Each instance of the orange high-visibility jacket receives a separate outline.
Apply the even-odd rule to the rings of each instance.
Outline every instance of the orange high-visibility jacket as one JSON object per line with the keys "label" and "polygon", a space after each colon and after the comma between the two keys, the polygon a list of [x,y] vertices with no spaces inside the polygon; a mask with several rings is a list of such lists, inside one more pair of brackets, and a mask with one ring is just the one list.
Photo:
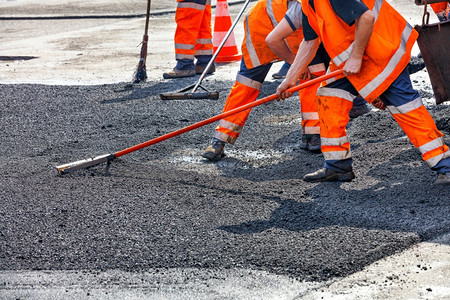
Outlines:
{"label": "orange high-visibility jacket", "polygon": [[[373,31],[364,53],[363,61],[360,73],[348,76],[349,81],[353,84],[363,98],[370,103],[386,90],[405,68],[410,60],[411,50],[417,38],[418,34],[396,10],[384,0],[361,0],[375,14],[375,21]],[[355,36],[355,24],[349,26],[336,15],[329,1],[319,0],[314,0],[315,13],[308,1],[303,1],[302,8],[308,19],[311,26],[322,41],[327,52],[336,66],[341,69],[350,56]]]}
{"label": "orange high-visibility jacket", "polygon": [[431,4],[430,5],[435,13],[440,13],[447,10],[450,5],[448,2],[440,2]]}
{"label": "orange high-visibility jacket", "polygon": [[[259,0],[253,7],[247,15],[244,21],[245,35],[241,50],[246,67],[249,69],[275,61],[279,59],[268,46],[265,40],[267,36],[283,18],[288,8],[287,5],[287,0]],[[285,39],[289,47],[293,53],[297,52],[299,45],[303,38],[302,30],[297,30]],[[253,26],[248,26],[249,23]]]}

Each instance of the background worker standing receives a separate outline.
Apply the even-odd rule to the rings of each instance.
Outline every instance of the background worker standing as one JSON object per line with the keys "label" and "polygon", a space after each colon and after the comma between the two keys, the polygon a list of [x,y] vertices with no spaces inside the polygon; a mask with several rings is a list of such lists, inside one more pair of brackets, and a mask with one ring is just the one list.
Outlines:
{"label": "background worker standing", "polygon": [[[310,182],[333,181],[351,181],[354,177],[349,139],[347,135],[348,112],[351,108],[355,95],[359,94],[379,108],[385,105],[414,145],[422,153],[422,158],[432,170],[437,172],[436,184],[450,184],[450,150],[444,143],[443,135],[437,128],[432,118],[424,106],[418,92],[413,89],[406,67],[410,59],[412,48],[417,38],[418,34],[395,9],[384,0],[309,0],[302,3],[304,40],[285,79],[277,89],[278,96],[283,99],[293,94],[286,90],[295,85],[300,75],[314,56],[321,41],[324,45],[333,62],[329,70],[343,69],[344,76],[318,89],[318,106],[321,125],[321,148],[325,161],[324,168],[304,176],[304,180]],[[383,103],[377,102],[379,98]]]}
{"label": "background worker standing", "polygon": [[[258,96],[263,83],[274,61],[283,60],[287,62],[292,62],[299,45],[303,37],[301,30],[301,5],[298,1],[278,0],[259,0],[247,15],[244,22],[245,32],[245,37],[241,47],[242,53],[242,59],[235,83],[228,96],[223,110],[225,112],[256,100]],[[320,152],[320,132],[319,119],[317,111],[316,93],[319,83],[298,92],[301,100],[302,126],[302,138],[300,142],[300,148],[314,152]],[[226,143],[234,145],[241,132],[251,110],[247,110],[220,120],[210,144],[205,150],[202,156],[212,161],[220,160],[224,155],[224,147]],[[318,51],[315,60],[309,65],[309,72],[316,76],[324,75],[330,59],[323,48]],[[359,106],[355,106],[354,117],[369,112],[370,108],[364,100],[360,98]]]}
{"label": "background worker standing", "polygon": [[441,23],[450,19],[450,3],[446,2],[438,2],[440,3],[436,3],[430,4],[430,5],[438,18]]}
{"label": "background worker standing", "polygon": [[[165,79],[173,78],[177,78],[194,76],[202,73],[213,55],[213,48],[211,22],[211,0],[177,0],[178,3],[175,16],[175,20],[177,24],[174,40],[175,46],[175,56],[177,63],[174,69],[162,75]],[[207,74],[213,73],[216,70],[213,64]],[[194,59],[196,59],[196,63],[194,65]]]}

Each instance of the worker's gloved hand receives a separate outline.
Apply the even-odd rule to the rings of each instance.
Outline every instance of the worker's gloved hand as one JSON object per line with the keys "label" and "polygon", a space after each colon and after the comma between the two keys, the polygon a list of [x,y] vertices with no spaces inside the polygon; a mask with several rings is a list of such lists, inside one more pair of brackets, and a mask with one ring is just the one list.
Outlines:
{"label": "worker's gloved hand", "polygon": [[386,106],[380,98],[376,98],[371,104],[375,107],[381,110],[385,110],[386,108]]}

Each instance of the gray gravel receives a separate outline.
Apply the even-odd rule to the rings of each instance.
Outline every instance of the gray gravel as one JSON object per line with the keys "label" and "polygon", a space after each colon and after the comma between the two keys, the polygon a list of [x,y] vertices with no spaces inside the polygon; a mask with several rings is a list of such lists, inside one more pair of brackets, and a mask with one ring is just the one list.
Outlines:
{"label": "gray gravel", "polygon": [[[255,109],[238,143],[221,163],[205,163],[199,156],[214,128],[210,125],[120,158],[107,169],[104,165],[63,176],[57,176],[56,165],[120,150],[220,113],[226,93],[217,101],[201,101],[189,100],[165,102],[158,98],[163,86],[157,82],[134,86],[125,84],[90,86],[0,85],[0,96],[3,105],[1,123],[1,166],[0,249],[2,270],[108,270],[141,271],[150,268],[247,268],[288,275],[298,279],[319,281],[348,275],[381,258],[448,231],[450,209],[447,196],[448,188],[432,186],[434,175],[420,160],[420,156],[386,112],[375,111],[351,122],[349,130],[353,145],[357,179],[350,183],[308,184],[299,179],[306,173],[314,170],[322,164],[322,157],[295,149],[300,133],[297,119],[298,101],[273,102]],[[430,107],[440,129],[448,135],[450,131],[449,106]],[[265,91],[274,90],[276,83],[267,83]],[[223,81],[223,91],[232,83]]]}

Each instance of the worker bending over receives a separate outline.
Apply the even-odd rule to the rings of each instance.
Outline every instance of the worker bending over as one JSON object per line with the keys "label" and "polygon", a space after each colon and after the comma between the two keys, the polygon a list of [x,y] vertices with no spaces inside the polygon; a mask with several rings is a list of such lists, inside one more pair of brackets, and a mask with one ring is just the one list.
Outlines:
{"label": "worker bending over", "polygon": [[[259,0],[247,15],[244,21],[245,36],[241,49],[243,56],[236,80],[226,100],[223,113],[256,100],[259,94],[262,84],[274,61],[283,60],[292,64],[299,45],[303,37],[301,29],[302,16],[300,3],[296,1],[280,0]],[[302,136],[300,144],[301,148],[314,152],[320,151],[320,129],[317,108],[316,91],[319,85],[317,84],[299,91],[299,96],[301,100]],[[219,161],[224,155],[224,145],[228,143],[233,145],[240,134],[250,112],[250,109],[220,120],[210,144],[201,155],[211,161]],[[310,73],[316,76],[324,75],[330,59],[322,47],[315,54],[315,58],[309,65],[308,70],[305,74],[305,78],[309,77]],[[360,97],[352,112],[352,118],[371,111],[365,101]]]}
{"label": "worker bending over", "polygon": [[[431,116],[424,106],[418,92],[413,89],[406,67],[410,59],[412,48],[417,38],[418,34],[395,9],[384,0],[305,0],[302,5],[304,39],[285,79],[276,90],[278,95],[282,100],[292,95],[287,89],[296,85],[298,79],[313,58],[321,42],[332,59],[330,70],[342,69],[345,75],[318,88],[318,108],[321,127],[321,148],[325,161],[324,168],[304,176],[304,180],[310,182],[333,181],[350,181],[355,177],[352,167],[352,158],[349,139],[347,135],[348,112],[356,95],[360,95],[369,102],[380,108],[385,105],[414,145],[422,153],[422,158],[432,170],[437,172],[436,184],[450,184],[450,152],[444,142],[443,135],[437,128]],[[377,102],[379,97],[382,103]]]}

